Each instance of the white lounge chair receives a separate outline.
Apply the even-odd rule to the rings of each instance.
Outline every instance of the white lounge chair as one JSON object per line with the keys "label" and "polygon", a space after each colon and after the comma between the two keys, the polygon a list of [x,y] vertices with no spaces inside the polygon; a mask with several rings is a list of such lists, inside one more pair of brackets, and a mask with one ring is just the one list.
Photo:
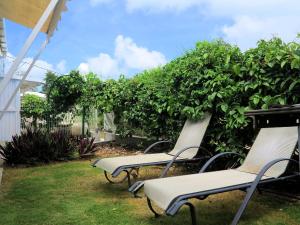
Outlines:
{"label": "white lounge chair", "polygon": [[175,215],[183,205],[189,206],[191,212],[192,224],[196,225],[196,219],[195,208],[188,200],[193,198],[197,198],[201,200],[205,199],[208,195],[237,190],[247,190],[247,194],[232,223],[234,225],[236,225],[241,217],[258,184],[276,181],[280,179],[285,179],[298,175],[294,174],[289,176],[280,177],[285,171],[289,161],[297,161],[290,159],[293,153],[298,139],[297,132],[297,127],[283,127],[279,128],[265,128],[261,129],[257,137],[242,166],[236,169],[223,170],[214,172],[208,172],[204,173],[208,166],[218,158],[228,154],[237,154],[235,153],[221,153],[211,158],[202,168],[199,174],[188,175],[149,180],[144,182],[144,190],[150,210],[157,216],[158,215],[154,210],[151,204],[151,201],[164,210],[167,215]]}
{"label": "white lounge chair", "polygon": [[171,162],[179,163],[180,162],[186,162],[198,160],[200,159],[194,157],[196,157],[199,149],[204,149],[200,145],[204,136],[210,121],[211,115],[207,113],[203,119],[199,121],[194,122],[187,120],[173,149],[168,153],[157,153],[149,154],[148,152],[155,146],[159,144],[165,143],[170,141],[160,141],[155,143],[151,145],[145,150],[143,154],[99,159],[94,162],[92,166],[100,168],[105,171],[104,172],[106,178],[109,182],[113,183],[113,181],[107,177],[109,172],[112,177],[116,177],[123,171],[127,173],[128,186],[131,186],[130,175],[133,170],[142,167],[146,166],[161,165],[165,165]]}

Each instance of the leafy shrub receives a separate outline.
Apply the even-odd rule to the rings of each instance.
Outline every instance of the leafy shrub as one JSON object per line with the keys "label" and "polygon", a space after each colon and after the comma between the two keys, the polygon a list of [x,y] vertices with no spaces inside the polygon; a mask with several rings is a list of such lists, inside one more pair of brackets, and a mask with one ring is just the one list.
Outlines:
{"label": "leafy shrub", "polygon": [[242,153],[247,151],[246,146],[251,144],[254,133],[249,119],[244,116],[245,110],[252,109],[267,108],[275,104],[292,104],[299,103],[300,97],[300,44],[296,42],[284,43],[279,37],[266,41],[259,41],[256,47],[242,53],[238,47],[228,44],[221,40],[197,42],[196,47],[162,67],[145,71],[130,78],[121,77],[117,80],[111,80],[101,81],[94,76],[84,77],[75,72],[70,73],[69,81],[62,78],[60,83],[53,92],[52,100],[57,103],[66,102],[65,106],[77,104],[86,107],[93,105],[103,112],[114,112],[117,132],[123,136],[131,136],[138,134],[149,137],[176,139],[180,130],[187,118],[194,120],[200,119],[206,111],[212,112],[213,117],[204,141],[205,147],[213,151],[236,151]]}
{"label": "leafy shrub", "polygon": [[68,75],[57,77],[54,81],[52,80],[50,84],[49,83],[50,87],[47,87],[47,95],[50,106],[53,111],[52,113],[59,114],[59,113],[63,113],[71,111],[78,102],[83,94],[83,88],[84,82],[83,78],[79,73],[78,71],[71,71]]}
{"label": "leafy shrub", "polygon": [[268,108],[274,104],[294,104],[299,102],[300,94],[300,44],[296,42],[284,43],[280,38],[274,38],[268,41],[261,40],[256,47],[243,53],[236,47],[219,40],[209,42],[205,41],[197,43],[195,48],[189,51],[160,68],[145,71],[129,79],[122,76],[117,81],[113,80],[106,81],[99,92],[97,106],[104,112],[114,111],[116,116],[117,132],[126,136],[132,136],[139,128],[145,136],[176,138],[186,118],[194,120],[200,119],[206,111],[212,112],[213,116],[205,141],[206,147],[214,151],[237,151],[241,153],[247,151],[246,146],[252,143],[254,133],[249,119],[244,116],[245,110],[250,109]]}
{"label": "leafy shrub", "polygon": [[52,133],[48,133],[43,130],[37,129],[32,130],[28,129],[19,135],[12,136],[12,142],[8,142],[3,146],[0,145],[0,154],[5,161],[10,165],[19,164],[24,164],[47,163],[53,161],[61,160],[71,158],[76,148],[76,140],[71,136],[69,132],[65,131],[56,131]]}

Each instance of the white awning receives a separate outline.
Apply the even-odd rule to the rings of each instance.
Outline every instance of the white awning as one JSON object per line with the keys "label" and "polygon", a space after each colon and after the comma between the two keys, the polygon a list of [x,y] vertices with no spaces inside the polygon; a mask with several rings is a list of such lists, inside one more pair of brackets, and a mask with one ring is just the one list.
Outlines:
{"label": "white awning", "polygon": [[[43,32],[47,34],[47,36],[45,40],[40,47],[39,51],[33,59],[31,63],[28,68],[22,76],[21,80],[6,103],[5,102],[4,107],[0,113],[0,121],[9,106],[18,92],[22,84],[26,79],[30,71],[49,42],[50,38],[55,30],[58,23],[61,18],[62,11],[66,11],[66,4],[67,0],[0,0],[0,19],[5,18],[30,28],[32,28],[32,31],[26,40],[23,46],[8,71],[4,77],[0,82],[0,96],[2,94],[17,70],[25,56],[26,56],[29,50],[37,36],[39,32]],[[5,45],[1,43],[0,47]]]}
{"label": "white awning", "polygon": [[[51,0],[0,0],[0,17],[8,19],[22,25],[33,29],[49,4]],[[41,31],[51,36],[54,31],[61,16],[61,12],[67,10],[66,5],[66,0],[61,0],[57,5],[42,28]]]}

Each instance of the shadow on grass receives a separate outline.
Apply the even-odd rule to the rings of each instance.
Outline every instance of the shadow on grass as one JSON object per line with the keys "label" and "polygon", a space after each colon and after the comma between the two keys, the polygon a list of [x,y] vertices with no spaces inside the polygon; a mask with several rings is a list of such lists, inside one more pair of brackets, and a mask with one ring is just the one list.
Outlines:
{"label": "shadow on grass", "polygon": [[[203,201],[193,200],[192,201],[196,207],[198,224],[213,225],[222,225],[231,224],[232,221],[245,195],[234,190],[234,192],[225,193],[212,196]],[[248,206],[239,224],[251,225],[268,224],[272,225],[276,224],[297,225],[297,221],[290,220],[282,213],[281,209],[287,206],[288,202],[274,200],[271,207],[267,207],[259,202],[262,201],[269,200],[268,197],[261,197],[255,194],[253,201]],[[164,215],[156,219],[151,213],[142,213],[150,224],[161,224],[172,225],[191,224],[190,213],[188,207],[183,206],[176,215],[172,217]],[[139,211],[142,211],[141,207],[142,201],[145,205],[147,204],[145,199],[139,201]],[[262,200],[257,201],[258,197]]]}

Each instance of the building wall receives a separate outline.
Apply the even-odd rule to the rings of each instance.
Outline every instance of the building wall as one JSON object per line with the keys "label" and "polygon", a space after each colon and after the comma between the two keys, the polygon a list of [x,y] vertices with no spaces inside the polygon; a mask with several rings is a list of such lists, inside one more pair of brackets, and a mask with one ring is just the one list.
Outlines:
{"label": "building wall", "polygon": [[[11,104],[0,121],[0,142],[7,141],[11,140],[12,136],[20,133],[20,126],[21,122],[20,115],[20,93],[18,92]],[[18,84],[20,80],[16,79],[12,79],[4,91],[0,96],[0,111],[4,110],[5,105]],[[0,82],[1,82],[4,72],[4,60],[0,58]]]}

